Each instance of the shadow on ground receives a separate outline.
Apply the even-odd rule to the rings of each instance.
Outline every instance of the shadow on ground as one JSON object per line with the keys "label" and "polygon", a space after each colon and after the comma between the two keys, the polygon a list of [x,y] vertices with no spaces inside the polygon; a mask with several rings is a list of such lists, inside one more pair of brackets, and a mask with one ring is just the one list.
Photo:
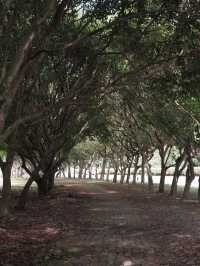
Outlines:
{"label": "shadow on ground", "polygon": [[31,195],[26,211],[13,213],[12,217],[7,220],[0,220],[0,266],[32,265],[37,266],[59,266],[63,265],[76,266],[107,266],[111,265],[122,266],[168,266],[181,266],[185,265],[200,266],[200,216],[199,205],[194,203],[184,203],[180,201],[172,200],[165,195],[160,195],[156,193],[149,193],[140,187],[136,187],[107,184],[67,184],[55,189],[51,195],[43,199],[37,199],[35,194]]}

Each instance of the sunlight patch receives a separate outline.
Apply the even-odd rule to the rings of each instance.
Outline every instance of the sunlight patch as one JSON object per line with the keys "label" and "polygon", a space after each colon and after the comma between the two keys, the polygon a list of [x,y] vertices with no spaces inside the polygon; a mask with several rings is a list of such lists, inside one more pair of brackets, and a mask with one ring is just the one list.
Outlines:
{"label": "sunlight patch", "polygon": [[133,266],[133,262],[130,260],[126,260],[126,262],[125,260],[121,266]]}

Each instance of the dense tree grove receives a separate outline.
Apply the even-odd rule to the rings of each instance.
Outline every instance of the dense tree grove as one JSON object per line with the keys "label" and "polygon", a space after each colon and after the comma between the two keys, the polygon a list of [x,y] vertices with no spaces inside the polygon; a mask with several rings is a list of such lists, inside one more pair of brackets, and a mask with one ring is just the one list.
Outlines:
{"label": "dense tree grove", "polygon": [[29,188],[34,181],[37,185],[39,195],[43,196],[49,193],[53,187],[55,177],[61,175],[68,178],[97,179],[110,181],[124,183],[136,183],[139,175],[141,184],[145,184],[145,174],[148,178],[148,189],[154,190],[152,157],[157,154],[160,159],[160,182],[158,190],[162,194],[165,190],[165,179],[169,170],[173,171],[173,179],[169,195],[176,196],[179,177],[183,173],[186,180],[183,197],[188,198],[191,184],[197,174],[194,166],[198,166],[200,137],[200,102],[199,91],[200,70],[199,66],[200,52],[200,6],[198,1],[168,1],[160,0],[124,1],[54,0],[22,1],[12,0],[8,1],[0,0],[0,57],[1,61],[0,76],[0,146],[2,151],[0,161],[0,165],[3,177],[3,186],[0,204],[1,215],[8,215],[10,207],[11,187],[11,171],[13,162],[18,158],[29,177],[17,204],[18,209],[24,208]]}

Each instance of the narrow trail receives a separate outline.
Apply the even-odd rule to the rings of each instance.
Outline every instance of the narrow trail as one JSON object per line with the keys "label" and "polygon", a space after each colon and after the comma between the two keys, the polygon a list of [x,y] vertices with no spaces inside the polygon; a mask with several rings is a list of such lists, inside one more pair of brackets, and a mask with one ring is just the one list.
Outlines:
{"label": "narrow trail", "polygon": [[117,185],[101,183],[81,184],[71,184],[67,182],[55,189],[53,193],[46,198],[38,199],[34,193],[30,195],[30,199],[25,212],[17,212],[13,213],[14,218],[5,221],[0,219],[0,266],[126,266],[200,266],[200,209],[199,204],[191,203],[184,203],[180,201],[170,199],[167,195],[160,195],[156,193],[150,193],[143,188],[138,186]]}

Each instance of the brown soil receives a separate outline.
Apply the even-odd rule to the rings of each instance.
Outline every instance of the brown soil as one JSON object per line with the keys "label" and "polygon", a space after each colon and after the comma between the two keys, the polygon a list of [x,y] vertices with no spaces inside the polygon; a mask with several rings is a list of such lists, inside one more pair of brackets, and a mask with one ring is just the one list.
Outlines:
{"label": "brown soil", "polygon": [[197,203],[185,202],[170,199],[168,196],[151,193],[140,187],[136,187],[107,184],[77,184],[71,185],[66,182],[66,186],[58,187],[49,197],[37,200],[36,195],[32,194],[25,212],[14,212],[12,218],[0,220],[0,266],[7,266],[62,266],[107,266],[111,265],[118,266],[186,266],[200,266],[200,208]]}

